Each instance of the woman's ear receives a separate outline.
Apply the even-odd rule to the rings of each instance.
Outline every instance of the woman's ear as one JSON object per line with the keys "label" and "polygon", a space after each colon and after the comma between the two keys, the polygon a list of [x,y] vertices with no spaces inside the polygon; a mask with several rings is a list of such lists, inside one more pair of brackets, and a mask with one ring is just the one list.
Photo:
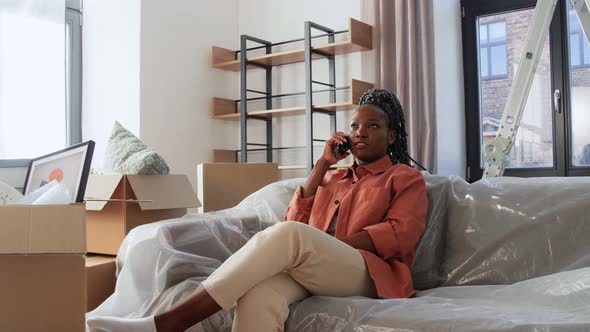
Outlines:
{"label": "woman's ear", "polygon": [[390,145],[394,143],[396,139],[396,132],[393,130],[389,130],[387,137],[389,146]]}

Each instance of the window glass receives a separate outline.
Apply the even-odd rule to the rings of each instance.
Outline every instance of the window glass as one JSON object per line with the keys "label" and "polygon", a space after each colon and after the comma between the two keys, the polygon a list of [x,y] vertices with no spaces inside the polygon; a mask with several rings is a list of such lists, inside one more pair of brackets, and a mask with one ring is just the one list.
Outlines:
{"label": "window glass", "polygon": [[65,63],[64,24],[33,16],[4,13],[0,18],[0,159],[26,159],[45,154],[66,147]]}
{"label": "window glass", "polygon": [[506,39],[506,26],[504,22],[497,22],[489,25],[489,36],[490,42],[501,41],[505,41]]}
{"label": "window glass", "polygon": [[590,166],[590,131],[587,126],[590,122],[590,114],[588,105],[590,105],[590,50],[587,40],[580,30],[579,21],[572,7],[568,16],[569,44],[570,62],[569,73],[570,77],[569,82],[570,102],[571,108],[570,123],[571,129],[570,162],[575,167],[586,167]]}
{"label": "window glass", "polygon": [[480,25],[479,30],[480,33],[479,34],[480,43],[487,43],[487,25]]}
{"label": "window glass", "polygon": [[[488,16],[480,16],[478,20],[479,26],[488,25],[490,33],[490,41],[493,33],[495,40],[502,34],[503,42],[494,41],[484,45],[480,44],[480,49],[489,49],[489,79],[480,80],[480,136],[481,144],[495,138],[507,101],[527,35],[534,11],[530,9],[526,9]],[[507,157],[506,168],[526,168],[549,167],[553,165],[553,135],[551,78],[549,48],[549,37],[546,38],[541,57],[529,94],[518,131],[511,152]],[[482,60],[480,77],[486,78],[487,74],[483,66],[484,52],[481,50],[480,61]],[[486,156],[482,153],[480,166],[483,168]]]}
{"label": "window glass", "polygon": [[492,61],[491,66],[491,75],[503,75],[507,74],[507,66],[506,49],[506,45],[497,46],[491,47],[491,57]]}
{"label": "window glass", "polygon": [[581,57],[580,51],[579,36],[578,32],[570,35],[570,62],[571,66],[577,66],[581,64],[580,61],[580,55]]}
{"label": "window glass", "polygon": [[488,55],[487,48],[480,48],[480,64],[481,76],[484,77],[489,76],[488,67],[489,69],[488,59]]}

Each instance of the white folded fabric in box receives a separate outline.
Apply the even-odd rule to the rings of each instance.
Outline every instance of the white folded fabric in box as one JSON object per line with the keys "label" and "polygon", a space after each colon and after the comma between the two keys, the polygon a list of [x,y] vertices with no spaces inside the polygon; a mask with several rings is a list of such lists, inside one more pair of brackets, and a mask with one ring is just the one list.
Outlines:
{"label": "white folded fabric in box", "polygon": [[14,197],[9,201],[5,203],[8,205],[65,205],[73,203],[69,191],[66,186],[54,180],[25,196],[20,195],[20,197]]}

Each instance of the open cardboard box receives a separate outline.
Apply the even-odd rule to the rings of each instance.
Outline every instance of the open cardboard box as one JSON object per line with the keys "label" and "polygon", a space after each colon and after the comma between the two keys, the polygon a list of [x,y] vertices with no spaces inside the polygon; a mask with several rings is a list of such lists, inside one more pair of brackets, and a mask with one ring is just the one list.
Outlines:
{"label": "open cardboard box", "polygon": [[120,246],[126,234],[134,228],[140,225],[157,221],[180,217],[186,214],[188,208],[199,207],[200,203],[186,175],[90,175],[86,189],[86,212],[88,252],[112,255],[117,255]]}
{"label": "open cardboard box", "polygon": [[197,167],[198,194],[202,201],[202,207],[198,209],[200,213],[221,210],[233,207],[240,203],[244,198],[263,187],[271,183],[278,181],[279,177],[278,163],[201,163]]}
{"label": "open cardboard box", "polygon": [[86,299],[85,294],[85,268],[84,264],[86,251],[85,210],[83,203],[69,205],[27,206],[0,206],[0,292],[2,299],[0,303],[0,331],[40,331],[83,332],[85,328]]}
{"label": "open cardboard box", "polygon": [[108,298],[114,292],[116,283],[116,257],[112,256],[94,255],[88,255],[86,258],[86,294],[87,302],[86,311],[92,311]]}

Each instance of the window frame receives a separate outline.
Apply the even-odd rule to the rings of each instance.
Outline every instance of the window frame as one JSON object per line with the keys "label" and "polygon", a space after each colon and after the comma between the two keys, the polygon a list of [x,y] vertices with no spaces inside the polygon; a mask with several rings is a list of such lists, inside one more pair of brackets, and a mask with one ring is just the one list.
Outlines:
{"label": "window frame", "polygon": [[[66,119],[67,123],[66,142],[68,146],[82,142],[81,129],[81,101],[82,69],[82,35],[81,31],[82,23],[82,0],[66,0],[65,15],[65,24],[71,24],[70,37],[70,47],[66,51],[66,57],[70,57],[69,68],[66,68],[66,73],[69,73],[66,90],[67,97],[66,104]],[[28,167],[30,159],[0,159],[0,168]],[[32,158],[37,156],[30,156]]]}
{"label": "window frame", "polygon": [[[500,23],[504,23],[505,29],[507,26],[506,21],[501,19],[499,20],[493,21],[481,24],[486,26],[487,42],[482,46],[481,42],[479,45],[478,56],[481,49],[484,48],[486,49],[488,63],[487,64],[488,75],[484,76],[480,76],[482,80],[494,80],[505,79],[509,77],[508,65],[509,59],[508,60],[507,43],[507,34],[504,35],[503,41],[497,41],[489,42],[489,26],[493,24]],[[496,75],[492,74],[492,65],[491,48],[495,46],[501,46],[505,46],[506,50],[505,56],[506,60],[506,64],[505,68],[506,70],[506,74],[500,74]],[[478,40],[479,38],[479,26],[478,29]],[[481,62],[480,65],[481,68]]]}
{"label": "window frame", "polygon": [[[479,100],[481,94],[479,81],[477,20],[479,16],[493,15],[511,11],[530,9],[536,5],[536,0],[498,0],[494,1],[478,0],[460,0],[463,13],[462,24],[464,75],[466,134],[466,180],[470,182],[476,181],[482,178],[483,172],[481,165],[481,149],[482,145],[481,136],[482,126],[480,116]],[[562,17],[566,2],[559,0],[549,29],[551,60],[551,92],[558,88],[561,92],[561,109],[569,110],[569,92],[567,88],[568,79],[567,68],[568,63],[564,61],[567,55],[567,29],[562,29],[567,23]],[[559,176],[574,175],[567,172],[569,164],[565,155],[570,153],[568,148],[570,131],[566,127],[568,111],[556,113],[551,103],[553,119],[553,167],[535,168],[506,168],[504,176],[534,177],[545,176]]]}

